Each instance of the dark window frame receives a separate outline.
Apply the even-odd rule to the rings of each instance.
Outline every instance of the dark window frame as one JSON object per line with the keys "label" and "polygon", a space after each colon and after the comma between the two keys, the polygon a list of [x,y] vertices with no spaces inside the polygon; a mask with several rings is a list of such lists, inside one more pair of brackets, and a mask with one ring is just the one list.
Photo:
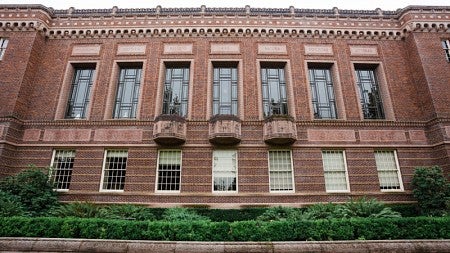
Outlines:
{"label": "dark window frame", "polygon": [[[71,89],[68,100],[67,105],[65,116],[66,119],[85,119],[87,116],[87,112],[90,100],[92,86],[95,73],[95,66],[74,66],[74,71],[73,78],[71,84]],[[77,103],[80,99],[82,100]]]}
{"label": "dark window frame", "polygon": [[213,63],[213,80],[212,99],[213,115],[233,115],[238,116],[239,111],[238,106],[238,93],[239,95],[238,86],[239,78],[238,63],[228,63]]}
{"label": "dark window frame", "polygon": [[[311,66],[308,68],[311,96],[312,105],[315,119],[337,119],[338,117],[336,104],[335,91],[333,82],[332,73],[331,67]],[[325,84],[326,87],[320,87],[321,84]]]}
{"label": "dark window frame", "polygon": [[[173,114],[178,115],[182,117],[186,117],[188,113],[189,95],[190,72],[190,68],[189,64],[171,64],[165,66],[165,76],[163,97],[162,114]],[[181,74],[176,72],[181,71]],[[175,86],[179,86],[181,87],[173,87]],[[177,85],[177,81],[179,84]]]}
{"label": "dark window frame", "polygon": [[142,66],[120,66],[118,82],[116,89],[116,94],[114,103],[113,118],[116,119],[132,119],[136,118],[138,108],[139,100],[140,88],[142,73]]}
{"label": "dark window frame", "polygon": [[450,64],[450,39],[445,39],[447,40],[442,40],[442,45],[446,58],[447,62],[449,62]]}
{"label": "dark window frame", "polygon": [[270,117],[276,115],[280,115],[285,116],[289,115],[288,102],[288,90],[286,78],[286,64],[278,63],[261,63],[261,81],[262,97],[263,113],[265,118]]}
{"label": "dark window frame", "polygon": [[355,68],[356,82],[358,87],[361,107],[364,119],[385,119],[385,114],[383,105],[382,96],[380,89],[380,85],[377,76],[377,66],[370,66],[357,65]]}

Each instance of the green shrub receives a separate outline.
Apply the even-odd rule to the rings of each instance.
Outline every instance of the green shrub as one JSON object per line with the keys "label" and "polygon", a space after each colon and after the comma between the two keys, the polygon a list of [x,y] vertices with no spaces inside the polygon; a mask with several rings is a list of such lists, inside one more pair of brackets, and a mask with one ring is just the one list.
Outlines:
{"label": "green shrub", "polygon": [[363,196],[355,201],[352,199],[344,204],[337,207],[336,213],[337,217],[346,218],[362,217],[383,218],[392,218],[401,217],[400,213],[394,211],[388,207],[387,207],[382,203],[373,198],[371,199],[367,199]]}
{"label": "green shrub", "polygon": [[1,191],[0,189],[0,217],[19,216],[25,216],[26,214],[24,206],[21,203],[19,199],[15,196],[7,192]]}
{"label": "green shrub", "polygon": [[7,177],[0,181],[0,190],[4,191],[16,196],[25,208],[27,212],[34,216],[46,215],[49,210],[58,204],[57,195],[48,179],[48,175],[38,168],[30,164],[30,169],[23,171],[16,175]]}
{"label": "green shrub", "polygon": [[271,221],[292,220],[296,220],[303,219],[302,210],[296,208],[277,206],[279,207],[273,207],[269,208],[261,215],[257,217],[257,220],[264,221]]}
{"label": "green shrub", "polygon": [[420,212],[419,208],[417,204],[387,204],[386,206],[397,212],[401,214],[402,217],[415,217],[420,216]]}
{"label": "green shrub", "polygon": [[102,213],[101,217],[105,217],[117,219],[140,220],[145,220],[149,221],[154,220],[156,219],[150,208],[146,208],[146,207],[127,204],[123,205],[112,205],[102,208],[100,212]]}
{"label": "green shrub", "polygon": [[204,241],[285,241],[322,240],[352,240],[359,239],[374,240],[397,239],[450,239],[450,217],[420,217],[398,218],[361,218],[320,220],[310,221],[303,220],[293,221],[289,220],[266,222],[260,221],[220,222],[198,221],[156,221],[152,222],[123,220],[70,218],[38,217],[0,217],[0,237],[33,237],[66,238],[115,239],[143,240]]}
{"label": "green shrub", "polygon": [[448,211],[450,200],[450,185],[445,177],[441,168],[437,166],[432,167],[426,167],[416,168],[412,181],[413,191],[413,196],[417,199],[420,210],[422,214],[427,215],[432,215],[439,216],[448,214],[449,210]]}
{"label": "green shrub", "polygon": [[51,211],[51,214],[57,217],[69,217],[88,218],[105,217],[105,214],[104,214],[99,206],[95,204],[87,202],[72,202],[74,203],[70,203],[62,205],[58,207]]}
{"label": "green shrub", "polygon": [[304,213],[305,219],[315,220],[318,219],[330,219],[335,218],[338,216],[337,212],[338,206],[334,204],[330,203],[318,203],[320,204],[315,204],[307,208]]}
{"label": "green shrub", "polygon": [[209,221],[211,220],[207,217],[197,214],[193,209],[181,208],[167,208],[163,215],[163,220],[168,221]]}
{"label": "green shrub", "polygon": [[209,217],[213,221],[219,222],[222,221],[227,221],[232,222],[237,221],[254,220],[268,210],[267,208],[255,207],[250,208],[236,209],[217,209],[199,208],[195,209],[195,212],[203,216]]}

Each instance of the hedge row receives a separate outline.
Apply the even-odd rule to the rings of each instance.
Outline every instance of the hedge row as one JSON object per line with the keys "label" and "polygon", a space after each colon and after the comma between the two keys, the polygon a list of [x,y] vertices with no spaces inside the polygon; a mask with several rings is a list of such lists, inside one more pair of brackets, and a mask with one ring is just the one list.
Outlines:
{"label": "hedge row", "polygon": [[110,239],[143,240],[197,241],[297,241],[314,240],[318,241],[325,240],[353,240],[357,239],[366,240],[397,239],[450,239],[450,217],[428,217],[360,219],[327,220],[307,221],[288,221],[264,222],[256,221],[222,222],[197,221],[193,222],[166,222],[158,221],[154,222],[119,220],[68,218],[56,218],[2,217],[0,221],[0,237],[32,237]]}

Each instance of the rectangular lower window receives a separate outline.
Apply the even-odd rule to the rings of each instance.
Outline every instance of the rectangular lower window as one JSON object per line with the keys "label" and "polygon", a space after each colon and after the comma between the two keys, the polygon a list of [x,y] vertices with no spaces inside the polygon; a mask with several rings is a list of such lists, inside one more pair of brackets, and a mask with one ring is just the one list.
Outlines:
{"label": "rectangular lower window", "polygon": [[53,184],[55,190],[69,190],[71,179],[73,167],[75,156],[75,150],[55,150],[54,152],[53,159],[51,164],[50,177]]}
{"label": "rectangular lower window", "polygon": [[102,185],[101,189],[107,191],[124,191],[125,182],[126,170],[127,165],[128,151],[124,150],[107,150],[105,156],[103,170]]}
{"label": "rectangular lower window", "polygon": [[8,43],[8,39],[4,38],[0,38],[0,60],[2,60],[5,54]]}
{"label": "rectangular lower window", "polygon": [[443,40],[442,43],[442,45],[444,52],[447,62],[450,62],[450,40]]}
{"label": "rectangular lower window", "polygon": [[181,150],[160,150],[158,158],[158,171],[157,176],[158,174],[157,185],[157,191],[173,191],[177,192],[180,191],[181,171]]}
{"label": "rectangular lower window", "polygon": [[86,118],[87,111],[90,99],[90,94],[93,81],[94,71],[95,73],[95,67],[74,67],[74,75],[71,87],[71,90],[68,102],[65,118],[76,119],[82,119]]}
{"label": "rectangular lower window", "polygon": [[330,69],[326,68],[309,68],[309,77],[311,92],[312,104],[314,112],[314,119],[335,119],[337,118],[335,97],[334,92],[333,83]]}
{"label": "rectangular lower window", "polygon": [[233,150],[215,150],[213,153],[213,172],[214,192],[235,192],[237,189],[236,183],[237,179],[236,177],[237,171],[237,151]]}
{"label": "rectangular lower window", "polygon": [[344,151],[326,150],[328,151],[322,151],[323,166],[324,172],[326,192],[348,192],[349,188],[347,170]]}
{"label": "rectangular lower window", "polygon": [[366,68],[363,66],[355,69],[357,81],[357,85],[359,90],[360,96],[360,101],[364,117],[364,119],[383,119],[385,118],[379,85],[376,74],[375,68]]}
{"label": "rectangular lower window", "polygon": [[401,177],[398,165],[396,153],[395,151],[375,151],[375,158],[378,174],[379,181],[381,190],[402,190],[402,186]]}
{"label": "rectangular lower window", "polygon": [[270,191],[273,192],[294,192],[293,174],[292,160],[291,155],[291,151],[281,150],[276,150],[272,151],[269,151],[269,169]]}
{"label": "rectangular lower window", "polygon": [[139,98],[140,84],[142,68],[130,67],[120,69],[119,79],[117,89],[115,103],[113,117],[116,118],[136,118],[136,114]]}

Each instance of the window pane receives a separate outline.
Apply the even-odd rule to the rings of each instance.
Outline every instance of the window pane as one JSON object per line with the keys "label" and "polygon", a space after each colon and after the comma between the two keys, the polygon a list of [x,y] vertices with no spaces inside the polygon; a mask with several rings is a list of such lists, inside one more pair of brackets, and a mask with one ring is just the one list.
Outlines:
{"label": "window pane", "polygon": [[237,115],[237,107],[238,99],[237,84],[238,80],[236,67],[215,67],[213,71],[214,76],[213,79],[213,114],[215,115],[219,114],[226,115]]}
{"label": "window pane", "polygon": [[6,51],[6,50],[8,43],[8,39],[2,38],[0,38],[0,60],[2,60]]}
{"label": "window pane", "polygon": [[172,67],[174,68],[166,68],[166,78],[164,86],[163,110],[162,114],[176,114],[185,117],[187,114],[188,97],[189,81],[189,67],[182,67],[178,68]]}
{"label": "window pane", "polygon": [[292,168],[291,155],[291,151],[269,151],[269,161],[270,191],[294,191],[293,185]]}
{"label": "window pane", "polygon": [[158,174],[157,191],[180,191],[181,167],[181,151],[159,151],[158,168]]}
{"label": "window pane", "polygon": [[117,90],[114,111],[114,118],[135,118],[139,96],[141,73],[141,68],[120,68],[119,80]]}
{"label": "window pane", "polygon": [[309,70],[310,83],[312,98],[312,104],[314,112],[314,118],[319,119],[336,119],[337,117],[332,79],[331,78],[330,69],[315,69],[313,68]]}
{"label": "window pane", "polygon": [[347,174],[345,162],[345,159],[343,151],[322,151],[322,155],[325,181],[326,191],[348,191]]}
{"label": "window pane", "polygon": [[375,151],[375,158],[378,174],[380,185],[380,189],[383,190],[401,189],[399,177],[400,177],[399,172],[400,174],[397,164],[394,151]]}
{"label": "window pane", "polygon": [[267,117],[273,115],[287,115],[288,113],[286,86],[284,74],[284,68],[261,68],[261,77],[263,98],[263,102],[264,116]]}
{"label": "window pane", "polygon": [[233,150],[217,150],[213,152],[213,171],[214,191],[236,191],[236,183],[237,161],[237,152]]}
{"label": "window pane", "polygon": [[94,70],[93,68],[75,68],[74,72],[74,76],[71,87],[71,90],[67,107],[66,118],[85,118],[90,96],[90,90],[92,85]]}
{"label": "window pane", "polygon": [[51,165],[51,179],[54,184],[54,188],[58,190],[67,190],[69,189],[75,156],[75,151],[71,150],[56,150],[55,153],[54,158]]}
{"label": "window pane", "polygon": [[445,55],[448,62],[450,62],[450,40],[446,40],[442,41],[442,46],[444,50]]}
{"label": "window pane", "polygon": [[381,97],[379,91],[379,86],[375,74],[375,70],[360,69],[356,69],[357,83],[360,93],[360,99],[364,117],[366,119],[384,119],[384,115],[382,102]]}
{"label": "window pane", "polygon": [[126,150],[108,150],[106,156],[105,161],[103,182],[102,189],[105,190],[123,190],[124,188],[127,163],[127,159],[128,153]]}

